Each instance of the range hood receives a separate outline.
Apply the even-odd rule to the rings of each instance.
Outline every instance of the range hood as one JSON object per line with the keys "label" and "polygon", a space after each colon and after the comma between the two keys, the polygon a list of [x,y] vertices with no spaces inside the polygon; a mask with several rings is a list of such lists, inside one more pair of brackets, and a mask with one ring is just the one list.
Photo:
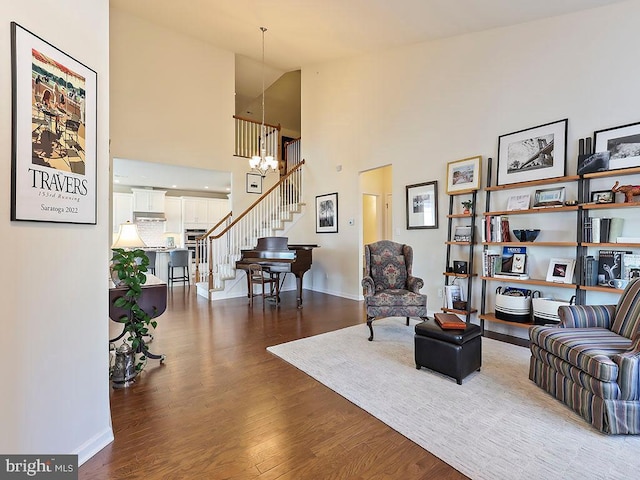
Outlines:
{"label": "range hood", "polygon": [[134,222],[165,222],[166,220],[165,214],[161,212],[134,212],[133,217],[134,215]]}

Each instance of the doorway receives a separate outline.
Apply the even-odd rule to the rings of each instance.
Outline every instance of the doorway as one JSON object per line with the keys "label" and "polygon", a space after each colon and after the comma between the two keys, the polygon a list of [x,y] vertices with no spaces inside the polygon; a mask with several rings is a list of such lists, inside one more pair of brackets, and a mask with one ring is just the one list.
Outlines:
{"label": "doorway", "polygon": [[360,256],[361,262],[360,271],[364,273],[364,245],[383,240],[392,240],[393,235],[392,184],[392,166],[388,165],[360,173],[360,190],[362,197],[362,222]]}

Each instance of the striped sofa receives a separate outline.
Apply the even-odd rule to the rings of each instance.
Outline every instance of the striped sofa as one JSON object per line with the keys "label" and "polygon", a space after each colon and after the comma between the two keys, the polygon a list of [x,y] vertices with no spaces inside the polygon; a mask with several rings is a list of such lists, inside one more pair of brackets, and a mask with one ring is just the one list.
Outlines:
{"label": "striped sofa", "polygon": [[640,280],[635,280],[626,287],[617,305],[588,306],[584,305],[561,306],[559,310],[560,322],[557,326],[534,326],[529,329],[531,355],[529,377],[535,383],[578,413],[600,431],[609,434],[640,434]]}

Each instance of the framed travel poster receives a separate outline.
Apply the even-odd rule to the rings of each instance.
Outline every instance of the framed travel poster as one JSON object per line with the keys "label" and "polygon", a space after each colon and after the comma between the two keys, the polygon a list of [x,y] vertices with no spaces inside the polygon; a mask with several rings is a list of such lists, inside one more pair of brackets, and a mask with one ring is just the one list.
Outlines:
{"label": "framed travel poster", "polygon": [[12,159],[11,220],[88,224],[96,224],[97,198],[97,74],[82,63],[12,21],[11,26],[12,54]]}

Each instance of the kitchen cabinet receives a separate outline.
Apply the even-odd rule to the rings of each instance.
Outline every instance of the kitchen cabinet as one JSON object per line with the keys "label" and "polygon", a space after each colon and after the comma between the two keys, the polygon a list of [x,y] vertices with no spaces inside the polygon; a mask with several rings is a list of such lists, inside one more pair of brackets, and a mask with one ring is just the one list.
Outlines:
{"label": "kitchen cabinet", "polygon": [[182,197],[182,217],[184,228],[203,228],[208,229],[212,227],[225,215],[230,211],[228,199],[191,197]]}
{"label": "kitchen cabinet", "polygon": [[120,224],[128,222],[133,222],[133,195],[128,193],[121,193],[113,192],[113,224],[112,229],[114,233],[118,232]]}
{"label": "kitchen cabinet", "polygon": [[185,229],[186,228],[196,228],[202,226],[206,226],[208,223],[208,204],[206,198],[190,197],[182,197],[182,216]]}
{"label": "kitchen cabinet", "polygon": [[178,197],[171,197],[167,196],[165,199],[165,213],[166,221],[164,224],[164,231],[167,233],[180,233],[183,231],[182,220],[182,199]]}
{"label": "kitchen cabinet", "polygon": [[166,191],[145,189],[132,189],[133,195],[133,209],[137,212],[147,212],[164,213],[165,207],[165,197]]}

